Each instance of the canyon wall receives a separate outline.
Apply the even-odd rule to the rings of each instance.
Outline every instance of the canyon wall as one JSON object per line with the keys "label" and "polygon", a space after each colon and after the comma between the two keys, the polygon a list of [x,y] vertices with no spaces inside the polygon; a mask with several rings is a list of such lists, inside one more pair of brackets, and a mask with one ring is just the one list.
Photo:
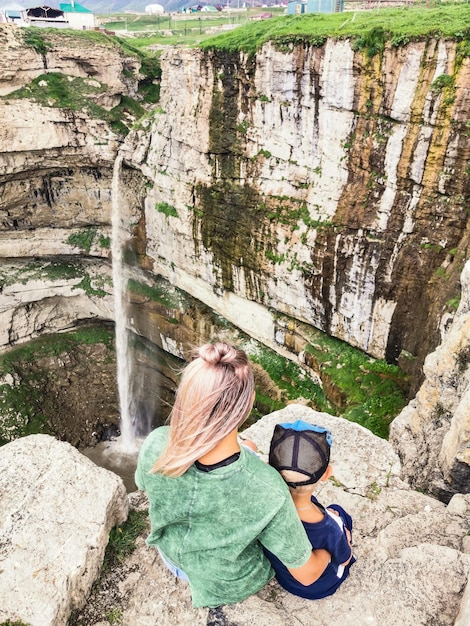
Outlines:
{"label": "canyon wall", "polygon": [[[54,92],[48,85],[46,78],[61,75],[70,85],[75,80],[86,81],[95,89],[88,99],[106,111],[121,100],[122,95],[135,93],[138,79],[123,78],[133,70],[137,77],[140,64],[135,58],[126,57],[118,45],[104,39],[102,43],[57,32],[47,34],[47,52],[40,53],[23,41],[28,30],[2,24],[0,39],[2,64],[0,74],[0,271],[0,348],[27,341],[43,333],[72,328],[80,321],[114,319],[110,263],[110,242],[111,192],[114,160],[121,140],[111,129],[108,121],[92,115],[87,108],[60,107],[54,98],[57,94],[64,96],[64,89]],[[130,175],[123,186],[129,196],[129,222],[140,207],[136,187]],[[41,99],[17,95],[19,89],[29,89],[33,80],[43,77],[38,86],[46,94]]]}
{"label": "canyon wall", "polygon": [[[423,381],[423,362],[447,334],[460,299],[459,279],[468,254],[469,62],[456,41],[433,40],[386,47],[382,55],[370,57],[346,40],[329,40],[321,47],[305,44],[279,49],[269,42],[256,55],[170,48],[162,54],[161,100],[125,139],[104,118],[92,114],[89,109],[59,106],[48,86],[49,78],[59,73],[71,87],[80,79],[90,88],[89,100],[108,112],[122,96],[136,96],[140,62],[127,56],[112,39],[95,42],[62,34],[47,34],[47,50],[38,51],[25,43],[21,28],[1,26],[2,68],[0,72],[0,348],[4,350],[43,334],[68,330],[81,323],[114,319],[110,253],[112,187],[119,184],[119,211],[130,236],[124,257],[132,267],[134,288],[129,289],[129,328],[172,355],[182,359],[189,345],[207,340],[228,321],[245,334],[315,370],[308,348],[314,341],[308,329],[320,329],[374,356],[397,363],[410,374],[412,395]],[[453,412],[449,403],[444,428],[434,433],[436,452],[443,438],[452,443],[447,463],[450,492],[461,489],[469,466],[454,431],[465,432],[466,416],[450,427]],[[413,433],[413,455],[419,457],[426,445],[426,418],[419,434]],[[442,469],[443,452],[428,458],[430,471]],[[16,90],[33,88],[51,95],[41,98]],[[123,168],[113,173],[117,152],[124,156]],[[145,289],[161,280],[157,299]],[[168,379],[177,377],[172,367],[168,367]],[[440,482],[434,491],[444,497]]]}
{"label": "canyon wall", "polygon": [[130,137],[123,151],[126,160],[154,183],[145,200],[146,256],[152,270],[213,308],[246,332],[273,347],[283,347],[285,334],[275,322],[280,313],[336,336],[372,355],[397,362],[414,376],[413,391],[420,385],[423,359],[440,342],[440,329],[452,315],[458,300],[458,281],[468,249],[468,162],[470,151],[467,122],[470,77],[468,59],[461,56],[457,42],[429,40],[396,48],[389,45],[381,56],[353,50],[351,42],[330,40],[320,48],[304,44],[281,50],[268,43],[253,57],[238,53],[169,49],[162,54],[161,104],[150,127]]}

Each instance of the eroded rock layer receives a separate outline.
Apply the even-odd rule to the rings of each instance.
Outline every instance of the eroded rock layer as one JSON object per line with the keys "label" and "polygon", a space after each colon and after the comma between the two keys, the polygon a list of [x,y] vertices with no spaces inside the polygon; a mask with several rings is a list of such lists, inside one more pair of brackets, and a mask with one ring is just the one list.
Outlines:
{"label": "eroded rock layer", "polygon": [[400,363],[415,375],[416,386],[424,357],[438,344],[441,318],[458,292],[458,280],[467,252],[469,138],[467,134],[469,66],[455,42],[433,40],[385,49],[382,58],[353,50],[349,41],[329,41],[322,47],[303,45],[280,51],[269,43],[253,58],[238,54],[173,49],[163,52],[161,106],[150,129],[135,134],[124,151],[128,162],[141,169],[155,184],[146,197],[146,253],[153,262],[153,270],[206,303],[251,334],[270,344],[276,344],[272,312],[282,312],[347,341],[372,355]]}

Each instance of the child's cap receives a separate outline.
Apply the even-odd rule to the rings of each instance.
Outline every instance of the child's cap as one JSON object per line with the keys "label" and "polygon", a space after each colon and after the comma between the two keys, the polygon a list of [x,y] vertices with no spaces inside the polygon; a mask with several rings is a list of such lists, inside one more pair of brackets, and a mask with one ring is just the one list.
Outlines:
{"label": "child's cap", "polygon": [[294,483],[286,481],[289,486],[294,487],[317,483],[329,465],[330,455],[330,447],[332,443],[332,436],[330,431],[323,427],[310,424],[302,420],[298,420],[292,423],[280,423],[275,426],[274,432],[271,442],[269,456],[269,464],[279,471],[290,470],[301,473],[307,476],[308,480]]}

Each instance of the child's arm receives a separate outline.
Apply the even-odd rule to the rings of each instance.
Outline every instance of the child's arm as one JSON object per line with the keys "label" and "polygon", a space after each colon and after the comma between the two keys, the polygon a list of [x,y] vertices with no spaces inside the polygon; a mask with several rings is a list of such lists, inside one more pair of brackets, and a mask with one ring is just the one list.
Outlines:
{"label": "child's arm", "polygon": [[288,568],[288,570],[293,577],[304,586],[310,585],[319,579],[331,561],[331,557],[330,553],[323,549],[313,549],[309,559],[303,566],[294,569]]}
{"label": "child's arm", "polygon": [[258,448],[256,444],[251,440],[240,437],[240,444],[247,448],[248,448],[255,452],[258,452]]}

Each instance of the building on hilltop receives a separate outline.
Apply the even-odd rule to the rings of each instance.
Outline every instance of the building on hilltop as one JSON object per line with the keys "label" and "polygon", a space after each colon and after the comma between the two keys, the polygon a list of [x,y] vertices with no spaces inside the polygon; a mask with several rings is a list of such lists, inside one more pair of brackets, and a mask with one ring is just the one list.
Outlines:
{"label": "building on hilltop", "polygon": [[94,29],[95,25],[95,17],[93,12],[73,0],[68,3],[62,3],[59,5],[61,10],[64,12],[66,19],[69,23],[69,27],[73,29],[79,29],[83,30],[90,29]]}
{"label": "building on hilltop", "polygon": [[19,4],[20,3],[12,2],[8,4],[0,7],[0,23],[15,23],[19,25],[24,25],[26,16],[26,8]]}
{"label": "building on hilltop", "polygon": [[67,28],[68,24],[65,18],[64,12],[58,9],[45,5],[29,8],[26,11],[27,20],[28,25],[39,27],[58,27]]}
{"label": "building on hilltop", "polygon": [[293,0],[287,4],[287,14],[292,15],[297,15],[311,13],[325,13],[344,12],[344,0],[308,0],[304,1],[298,0]]}
{"label": "building on hilltop", "polygon": [[95,25],[95,20],[93,12],[73,0],[68,3],[59,4],[59,9],[44,5],[27,9],[26,12],[26,20],[30,26],[48,27],[67,28],[83,30],[94,29]]}
{"label": "building on hilltop", "polygon": [[162,5],[158,4],[150,4],[146,6],[145,7],[145,11],[146,13],[154,15],[159,14],[163,14],[164,12],[164,8]]}

